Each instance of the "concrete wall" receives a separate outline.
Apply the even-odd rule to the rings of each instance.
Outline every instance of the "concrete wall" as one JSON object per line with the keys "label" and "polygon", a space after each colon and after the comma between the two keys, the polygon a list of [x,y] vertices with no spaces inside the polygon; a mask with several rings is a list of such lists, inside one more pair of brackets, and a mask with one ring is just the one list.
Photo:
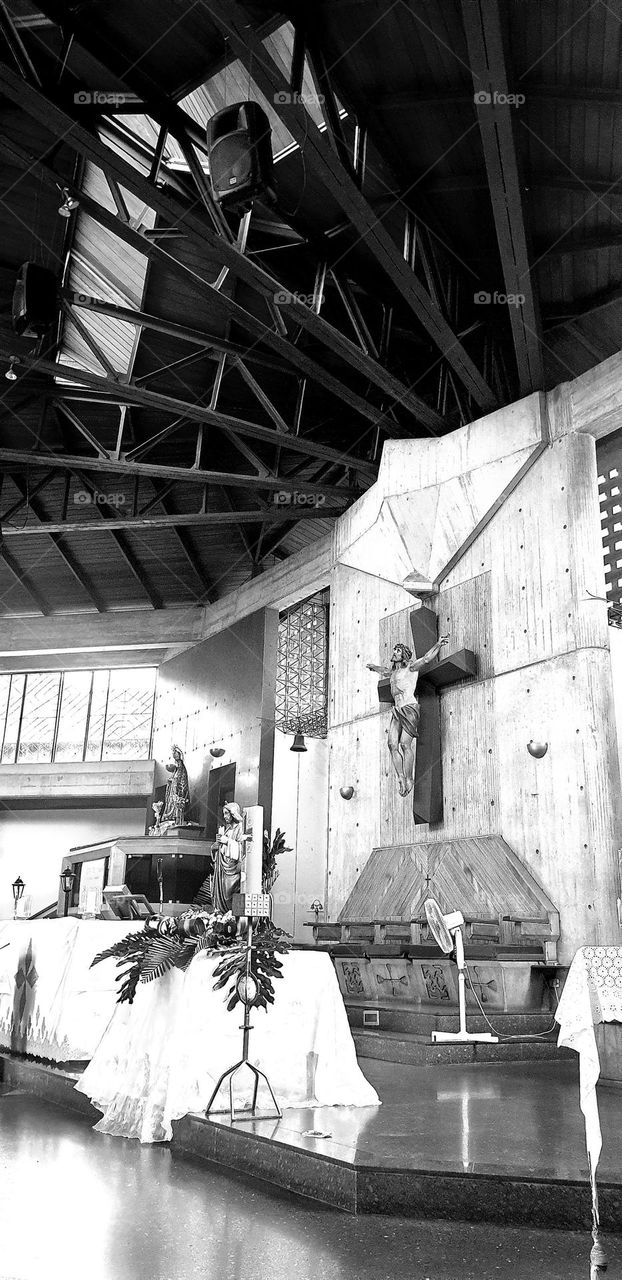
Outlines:
{"label": "concrete wall", "polygon": [[[165,781],[168,776],[165,770],[173,742],[182,748],[188,772],[192,805],[190,818],[204,824],[210,768],[236,762],[235,798],[241,806],[262,804],[267,824],[270,820],[274,739],[274,699],[278,614],[273,610],[261,610],[162,665],[159,672],[154,719],[153,755],[159,767],[156,785]],[[212,746],[223,746],[225,754],[216,760],[209,754]]]}
{"label": "concrete wall", "polygon": [[145,808],[138,808],[72,809],[56,809],[50,812],[41,810],[21,810],[12,813],[0,812],[0,919],[13,918],[12,884],[19,874],[25,883],[25,896],[31,897],[33,913],[57,900],[62,859],[72,848],[119,835],[141,836],[145,829]]}
{"label": "concrete wall", "polygon": [[[381,589],[362,570],[336,569],[333,609],[328,871],[330,917],[336,916],[375,844],[395,845],[454,836],[502,834],[562,912],[561,958],[567,962],[581,943],[619,941],[616,902],[620,889],[617,851],[621,843],[620,780],[606,605],[587,594],[605,595],[594,439],[569,432],[538,448],[535,427],[547,431],[536,397],[523,403],[523,423],[515,405],[497,415],[493,437],[489,419],[455,434],[461,441],[393,442],[385,449],[385,506],[365,533],[361,512],[353,512],[354,542],[342,541],[342,558],[385,567],[386,579],[399,578],[409,557],[423,579],[437,577],[441,588],[435,602],[441,629],[451,633],[451,648],[471,647],[480,657],[479,679],[444,691],[441,698],[444,789],[444,821],[435,827],[414,826],[410,803],[399,798],[386,747],[387,709],[378,706],[375,677],[364,671],[364,661],[387,657],[394,641],[409,634],[408,616],[416,601],[386,610],[391,598],[390,581]],[[548,755],[536,762],[526,750],[529,739],[548,741]],[[336,781],[355,784],[358,798],[344,805]],[[408,458],[420,451],[418,474],[408,473]],[[463,470],[458,488],[451,473],[456,461]],[[392,519],[386,519],[387,493]]]}
{"label": "concrete wall", "polygon": [[313,939],[308,924],[316,918],[309,908],[314,900],[325,904],[328,825],[328,742],[324,739],[306,738],[307,752],[291,753],[292,738],[277,731],[275,741],[273,806],[272,811],[272,832],[279,828],[286,833],[286,843],[293,848],[278,859],[279,876],[273,889],[275,923],[301,942],[309,944]]}

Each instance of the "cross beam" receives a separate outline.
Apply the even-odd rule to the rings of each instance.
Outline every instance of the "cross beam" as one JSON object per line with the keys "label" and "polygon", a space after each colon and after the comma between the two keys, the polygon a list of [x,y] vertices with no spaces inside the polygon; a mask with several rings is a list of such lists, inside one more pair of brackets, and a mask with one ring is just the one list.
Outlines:
{"label": "cross beam", "polygon": [[[7,64],[0,62],[5,95],[85,159],[89,159],[173,225],[181,223],[187,241],[230,270],[273,305],[276,294],[285,292],[278,281],[207,224],[204,218],[173,195],[166,193],[146,178],[51,99],[23,81]],[[280,309],[374,384],[389,394],[426,425],[438,431],[443,425],[442,418],[414,392],[298,299],[295,294],[285,289],[289,301],[279,305]],[[291,362],[301,367],[301,354],[293,344],[281,339],[284,351]],[[311,360],[315,376],[326,385],[328,374]],[[410,274],[393,241],[383,232],[392,251]],[[254,318],[236,303],[236,310],[242,313],[248,326]],[[449,328],[447,337],[454,349],[461,346]],[[368,217],[368,234],[377,219]],[[224,304],[224,300],[214,288],[214,297]],[[473,365],[479,386],[483,380]],[[114,220],[122,227],[127,225],[118,217]],[[486,405],[490,394],[486,387]],[[276,335],[266,327],[266,334]]]}
{"label": "cross beam", "polygon": [[541,330],[537,302],[531,278],[525,219],[512,119],[512,114],[498,0],[462,0],[462,10],[474,87],[477,114],[483,148],[506,292],[507,296],[523,299],[510,306],[510,318],[519,378],[520,394],[524,396],[542,387],[544,375],[541,342]]}
{"label": "cross beam", "polygon": [[[228,414],[131,384],[120,384],[107,377],[65,363],[61,365],[41,357],[34,358],[24,355],[17,358],[16,367],[45,374],[55,379],[64,378],[69,382],[104,391],[113,398],[109,402],[121,405],[133,404],[169,413],[172,417],[181,415],[191,421],[222,426],[235,433],[257,439],[276,447],[282,447],[320,459],[359,469],[369,476],[370,470],[375,480],[375,469],[365,462],[360,463],[342,452],[292,435],[278,433],[272,428],[244,421]],[[0,359],[6,359],[7,365],[14,354],[6,344],[0,343]]]}
{"label": "cross beam", "polygon": [[210,471],[199,468],[137,462],[131,459],[111,457],[91,457],[31,450],[20,450],[0,447],[0,463],[31,467],[37,465],[71,471],[79,470],[102,475],[139,476],[192,484],[240,487],[256,491],[265,490],[292,495],[291,507],[296,507],[295,494],[315,495],[328,499],[342,499],[346,501],[360,497],[360,492],[356,489],[324,485],[314,480],[307,482],[302,477],[294,481],[286,477],[239,475],[235,473]]}
{"label": "cross beam", "polygon": [[233,0],[201,0],[230,46],[285,124],[294,139],[304,151],[305,163],[310,173],[318,178],[343,211],[369,251],[428,334],[453,368],[478,405],[485,410],[494,408],[494,398],[482,375],[424,287],[404,259],[398,247],[367,202],[348,171],[328,144],[302,104],[292,99],[287,80],[254,32],[244,6]]}
{"label": "cross beam", "polygon": [[[175,530],[194,527],[212,527],[261,524],[273,525],[298,519],[324,519],[333,518],[343,514],[343,509],[309,506],[294,508],[294,517],[291,506],[238,511],[234,507],[227,511],[126,516],[110,515],[102,525],[90,519],[59,521],[43,519],[37,524],[18,526],[2,525],[2,539],[16,537],[20,538],[43,535],[55,537],[68,534],[94,534],[120,530],[142,532],[154,529],[170,529]],[[102,506],[99,500],[86,504],[90,510],[91,505]],[[162,499],[158,498],[153,501],[159,503]]]}

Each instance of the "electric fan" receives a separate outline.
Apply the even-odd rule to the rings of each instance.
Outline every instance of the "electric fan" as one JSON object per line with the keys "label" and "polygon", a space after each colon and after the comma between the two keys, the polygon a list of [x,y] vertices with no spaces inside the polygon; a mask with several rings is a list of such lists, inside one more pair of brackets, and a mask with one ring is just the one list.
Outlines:
{"label": "electric fan", "polygon": [[444,915],[438,902],[430,897],[424,905],[427,922],[436,942],[445,954],[450,954],[455,949],[458,972],[459,998],[459,1032],[432,1031],[432,1042],[481,1042],[494,1043],[498,1042],[498,1037],[484,1032],[468,1033],[466,1025],[465,963],[463,932],[464,918],[461,912],[457,911]]}

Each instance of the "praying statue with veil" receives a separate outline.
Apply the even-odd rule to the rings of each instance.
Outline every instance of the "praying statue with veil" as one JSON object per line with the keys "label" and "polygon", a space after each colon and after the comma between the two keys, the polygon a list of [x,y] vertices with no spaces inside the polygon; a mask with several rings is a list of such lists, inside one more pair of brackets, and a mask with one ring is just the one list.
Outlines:
{"label": "praying statue with veil", "polygon": [[188,776],[182,751],[177,745],[172,746],[172,762],[165,766],[172,775],[167,784],[163,809],[160,820],[161,823],[169,823],[173,826],[182,826],[185,821],[190,798]]}

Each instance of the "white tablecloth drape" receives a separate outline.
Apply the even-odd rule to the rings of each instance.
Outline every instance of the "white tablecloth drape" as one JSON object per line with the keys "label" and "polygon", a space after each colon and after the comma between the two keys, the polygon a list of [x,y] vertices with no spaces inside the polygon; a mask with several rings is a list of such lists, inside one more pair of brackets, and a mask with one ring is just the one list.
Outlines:
{"label": "white tablecloth drape", "polygon": [[594,1180],[602,1146],[602,1138],[596,1094],[596,1087],[600,1072],[600,1062],[593,1025],[602,1022],[622,1022],[622,948],[615,946],[585,946],[578,950],[572,962],[555,1017],[560,1024],[558,1044],[574,1049],[579,1055],[580,1089],[580,1106],[585,1118],[586,1142],[592,1176]]}
{"label": "white tablecloth drape", "polygon": [[68,918],[0,923],[0,1047],[58,1062],[90,1059],[114,1011],[117,993],[114,964],[107,962],[90,969],[93,958],[129,932],[143,927],[141,923],[89,921]]}
{"label": "white tablecloth drape", "polygon": [[[242,1009],[227,1012],[225,992],[213,990],[213,973],[219,958],[198,954],[184,973],[174,970],[149,984],[139,984],[133,1006],[119,1005],[93,1057],[77,1086],[104,1114],[96,1129],[110,1134],[137,1138],[144,1142],[166,1141],[172,1137],[171,1122],[191,1111],[204,1112],[219,1076],[242,1057]],[[249,1058],[267,1075],[281,1108],[309,1105],[378,1106],[379,1098],[359,1069],[345,1009],[332,963],[327,954],[295,951],[283,957],[283,978],[275,981],[275,1004],[267,1010],[253,1010]],[[250,1101],[251,1074],[245,1071],[233,1094],[240,1106]],[[228,1109],[228,1093],[223,1089],[217,1109]],[[259,1090],[258,1113],[270,1103]]]}

